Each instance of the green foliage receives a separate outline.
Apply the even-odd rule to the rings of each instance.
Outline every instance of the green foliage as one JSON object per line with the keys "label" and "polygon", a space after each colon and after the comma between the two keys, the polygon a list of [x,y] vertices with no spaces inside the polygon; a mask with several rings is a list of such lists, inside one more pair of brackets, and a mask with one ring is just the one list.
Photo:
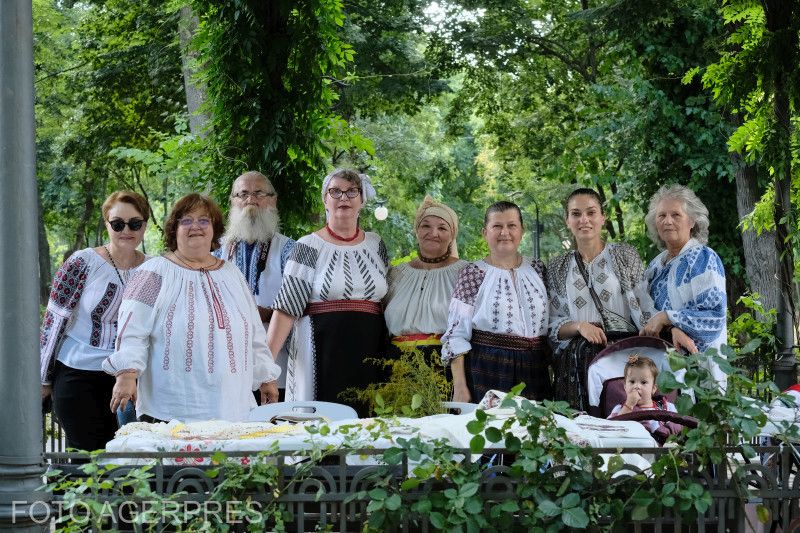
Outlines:
{"label": "green foliage", "polygon": [[400,415],[405,416],[425,416],[442,413],[442,402],[448,400],[452,392],[437,353],[433,352],[430,356],[418,349],[407,349],[402,351],[400,357],[395,359],[366,359],[365,362],[380,366],[384,372],[389,372],[389,380],[384,383],[371,384],[363,389],[348,389],[342,396],[370,405],[370,410],[380,416]]}
{"label": "green foliage", "polygon": [[777,313],[775,309],[765,310],[762,304],[758,293],[742,296],[737,303],[743,306],[746,310],[728,323],[728,344],[736,350],[738,357],[737,366],[745,370],[749,369],[753,374],[749,376],[756,381],[766,381],[771,377],[772,365],[778,351],[778,341],[775,334],[776,318]]}
{"label": "green foliage", "polygon": [[331,109],[337,97],[333,82],[353,59],[353,48],[342,40],[341,33],[344,17],[339,0],[307,0],[296,2],[285,0],[265,3],[242,0],[213,1],[195,0],[192,4],[201,21],[193,46],[199,53],[198,63],[199,78],[208,91],[208,110],[211,114],[213,135],[208,138],[213,167],[206,178],[220,198],[227,197],[232,177],[248,169],[259,170],[271,178],[281,199],[281,207],[289,226],[308,224],[308,213],[319,204],[316,193],[330,150],[326,143],[343,137],[352,141],[354,136]]}

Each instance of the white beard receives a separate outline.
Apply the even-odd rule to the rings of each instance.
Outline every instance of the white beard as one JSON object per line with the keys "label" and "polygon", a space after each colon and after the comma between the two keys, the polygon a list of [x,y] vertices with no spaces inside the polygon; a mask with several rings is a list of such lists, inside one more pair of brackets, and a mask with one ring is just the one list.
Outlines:
{"label": "white beard", "polygon": [[254,205],[250,205],[243,208],[231,206],[228,223],[228,227],[223,237],[227,241],[234,240],[246,242],[250,244],[257,241],[264,242],[270,242],[272,238],[279,230],[280,221],[277,208],[273,207],[260,208]]}

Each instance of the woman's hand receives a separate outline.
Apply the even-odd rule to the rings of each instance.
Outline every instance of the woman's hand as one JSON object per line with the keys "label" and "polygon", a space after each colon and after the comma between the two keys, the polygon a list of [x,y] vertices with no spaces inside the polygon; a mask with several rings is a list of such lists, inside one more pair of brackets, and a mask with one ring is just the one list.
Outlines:
{"label": "woman's hand", "polygon": [[694,342],[687,334],[678,328],[673,327],[671,330],[672,338],[672,343],[676,350],[684,349],[691,354],[697,353],[699,351]]}
{"label": "woman's hand", "polygon": [[607,338],[603,329],[589,322],[582,321],[580,322],[576,322],[576,330],[578,334],[591,343],[603,345],[607,344]]}
{"label": "woman's hand", "polygon": [[464,384],[460,384],[458,385],[454,384],[454,389],[453,394],[452,401],[457,402],[471,403],[471,396],[468,387]]}
{"label": "woman's hand", "polygon": [[41,385],[41,399],[44,400],[50,396],[52,395],[52,385]]}
{"label": "woman's hand", "polygon": [[261,405],[264,405],[268,403],[277,403],[279,399],[279,390],[278,392],[277,380],[272,380],[274,381],[262,383],[260,387],[261,397]]}
{"label": "woman's hand", "polygon": [[660,311],[653,316],[642,328],[639,335],[658,337],[665,326],[672,325],[665,311]]}
{"label": "woman's hand", "polygon": [[137,395],[137,391],[136,372],[125,372],[117,375],[115,384],[112,390],[112,396],[110,404],[111,413],[116,413],[118,406],[124,410],[129,401],[135,402]]}

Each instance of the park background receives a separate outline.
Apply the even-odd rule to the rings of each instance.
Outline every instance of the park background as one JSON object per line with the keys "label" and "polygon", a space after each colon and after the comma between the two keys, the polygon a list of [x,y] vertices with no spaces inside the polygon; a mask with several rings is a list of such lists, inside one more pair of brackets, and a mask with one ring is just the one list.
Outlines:
{"label": "park background", "polygon": [[226,207],[231,179],[246,170],[257,169],[269,176],[278,190],[283,232],[296,238],[321,226],[320,178],[335,166],[352,166],[371,176],[390,217],[377,221],[370,206],[362,214],[362,226],[381,234],[395,263],[416,253],[411,221],[416,207],[426,193],[451,205],[461,217],[459,249],[463,258],[476,259],[486,252],[480,233],[484,208],[494,201],[509,198],[522,206],[528,231],[522,247],[531,256],[538,237],[543,260],[570,245],[560,202],[576,186],[595,187],[607,201],[607,238],[633,243],[647,261],[657,253],[642,224],[649,196],[662,184],[683,183],[695,190],[711,211],[710,243],[726,264],[732,318],[744,311],[738,297],[756,292],[765,309],[777,308],[782,288],[793,313],[797,222],[792,209],[798,184],[798,37],[800,10],[792,1],[706,0],[457,0],[273,0],[107,0],[103,1],[33,0],[38,177],[40,196],[40,302],[45,305],[53,272],[69,252],[104,242],[100,205],[109,192],[124,188],[140,191],[149,198],[154,213],[145,242],[146,253],[160,253],[162,220],[175,200],[190,191],[205,191]]}

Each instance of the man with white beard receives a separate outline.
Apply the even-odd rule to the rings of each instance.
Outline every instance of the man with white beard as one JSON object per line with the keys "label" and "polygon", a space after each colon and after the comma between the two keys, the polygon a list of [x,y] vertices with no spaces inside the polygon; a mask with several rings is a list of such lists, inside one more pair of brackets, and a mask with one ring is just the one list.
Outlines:
{"label": "man with white beard", "polygon": [[[236,178],[232,187],[231,204],[227,229],[221,240],[221,247],[212,253],[217,257],[235,263],[243,274],[254,296],[264,327],[268,328],[272,312],[271,306],[281,284],[284,267],[295,241],[279,233],[279,216],[277,208],[277,193],[267,177],[257,171],[249,171]],[[282,370],[279,380],[280,400],[284,397],[286,369],[288,356],[285,343],[276,360]]]}

